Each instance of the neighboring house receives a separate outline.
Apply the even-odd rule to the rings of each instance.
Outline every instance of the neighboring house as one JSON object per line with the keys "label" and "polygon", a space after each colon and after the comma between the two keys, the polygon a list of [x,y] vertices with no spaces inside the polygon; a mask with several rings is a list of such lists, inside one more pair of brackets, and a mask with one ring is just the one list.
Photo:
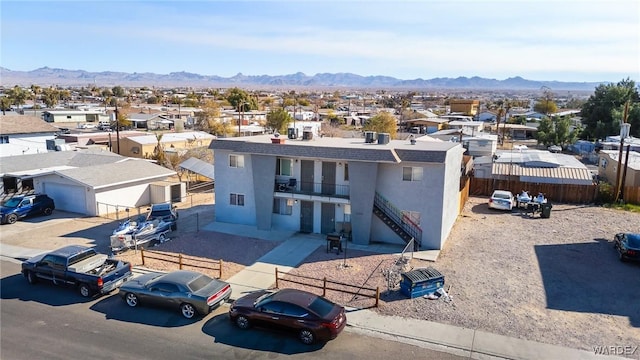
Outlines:
{"label": "neighboring house", "polygon": [[43,118],[46,122],[55,123],[75,123],[92,122],[96,123],[103,122],[109,122],[111,117],[101,110],[50,110],[43,112]]}
{"label": "neighboring house", "polygon": [[48,152],[47,143],[54,140],[59,129],[45,122],[36,116],[11,114],[12,115],[0,115],[0,157],[30,154],[34,154]]}
{"label": "neighboring house", "polygon": [[168,126],[173,126],[174,122],[163,117],[157,113],[152,114],[136,112],[137,113],[127,113],[127,120],[131,122],[134,129],[155,129],[159,127],[158,124],[160,124],[165,120]]}
{"label": "neighboring house", "polygon": [[459,129],[447,129],[417,138],[418,142],[426,139],[424,138],[430,138],[442,141],[457,142],[462,142],[462,146],[467,150],[465,154],[473,157],[486,156],[491,156],[496,153],[498,136],[482,132],[477,132],[473,135],[469,134],[469,129],[462,129],[462,141],[460,139],[461,134]]}
{"label": "neighboring house", "polygon": [[[193,132],[189,132],[163,133],[160,143],[166,153],[173,153],[198,148],[207,148],[215,136],[204,132],[197,131]],[[120,139],[120,155],[138,158],[151,158],[154,154],[156,148],[158,144],[158,139],[156,135],[142,135],[123,138]]]}
{"label": "neighboring house", "polygon": [[495,112],[487,111],[482,111],[484,112],[480,112],[477,116],[477,121],[490,122],[496,122],[497,118],[497,114]]}
{"label": "neighboring house", "polygon": [[459,113],[471,116],[475,116],[477,114],[479,106],[479,100],[461,99],[450,99],[449,101],[450,113]]}
{"label": "neighboring house", "polygon": [[125,138],[135,136],[140,136],[147,135],[147,132],[137,131],[120,131],[118,132],[115,131],[111,132],[92,132],[84,133],[62,134],[58,135],[58,139],[62,139],[69,145],[74,145],[77,147],[84,147],[94,145],[103,145],[105,149],[112,149],[113,152],[117,152],[117,139],[119,135],[121,141]]}
{"label": "neighboring house", "polygon": [[[0,174],[2,178],[2,189],[5,194],[19,193],[31,190],[37,193],[44,193],[54,199],[57,209],[92,216],[116,210],[116,205],[121,208],[142,206],[155,202],[171,201],[162,195],[163,191],[151,191],[157,182],[161,188],[168,189],[163,193],[180,193],[173,188],[177,187],[184,195],[184,183],[165,183],[175,172],[145,160],[125,158],[106,151],[68,151],[42,154],[26,155],[18,157],[9,157],[0,164]],[[179,199],[180,195],[174,197]]]}
{"label": "neighboring house", "polygon": [[453,120],[446,124],[449,129],[455,129],[462,130],[464,134],[468,134],[472,136],[478,134],[483,131],[485,123],[480,121]]}
{"label": "neighboring house", "polygon": [[474,177],[481,179],[512,180],[528,183],[551,184],[593,185],[593,176],[587,167],[573,156],[541,150],[506,150],[496,152],[495,156],[485,156],[474,159]]}
{"label": "neighboring house", "polygon": [[406,127],[409,131],[409,132],[421,134],[430,134],[441,130],[446,128],[446,124],[450,121],[450,119],[440,118],[421,118],[417,119],[413,119],[405,121]]}
{"label": "neighboring house", "polygon": [[432,141],[389,140],[388,134],[379,134],[377,143],[366,143],[365,139],[314,137],[310,140],[294,140],[284,137],[262,136],[216,139],[209,145],[214,152],[216,184],[216,221],[256,226],[259,231],[275,229],[324,234],[343,231],[351,235],[354,243],[366,245],[373,242],[402,243],[414,237],[423,249],[441,249],[448,236],[459,213],[460,200],[461,168],[464,150],[459,143]]}
{"label": "neighboring house", "polygon": [[[616,136],[609,136],[603,141],[598,143],[597,146],[604,150],[619,150],[620,146],[620,136],[618,135]],[[633,151],[640,152],[640,138],[637,138],[630,136],[624,139],[624,150],[626,151],[627,146],[630,146],[630,150]]]}
{"label": "neighboring house", "polygon": [[532,139],[535,137],[535,133],[539,130],[535,127],[518,124],[506,123],[501,123],[497,132],[500,134],[507,133],[511,139],[518,140],[523,140]]}
{"label": "neighboring house", "polygon": [[[598,173],[599,177],[608,181],[609,183],[614,184],[617,178],[619,150],[601,150],[598,154]],[[627,171],[624,184],[625,187],[640,187],[640,152],[630,151],[628,161]],[[627,150],[625,146],[623,153],[623,159],[622,163],[624,171]]]}

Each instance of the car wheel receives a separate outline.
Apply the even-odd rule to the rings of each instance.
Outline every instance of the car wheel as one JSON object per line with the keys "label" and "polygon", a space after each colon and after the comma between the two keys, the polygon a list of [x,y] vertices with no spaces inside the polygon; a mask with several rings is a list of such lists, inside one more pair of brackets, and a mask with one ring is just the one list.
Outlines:
{"label": "car wheel", "polygon": [[162,233],[159,237],[159,243],[164,243],[166,240],[166,236],[163,234]]}
{"label": "car wheel", "polygon": [[302,329],[299,333],[298,337],[300,341],[304,344],[308,345],[312,344],[315,340],[315,337],[312,331],[308,329]]}
{"label": "car wheel", "polygon": [[44,214],[44,215],[48,216],[52,214],[53,210],[53,209],[48,207],[46,208],[45,208],[43,212]]}
{"label": "car wheel", "polygon": [[180,307],[181,312],[184,317],[188,319],[190,319],[194,317],[196,313],[194,306],[188,303],[183,303]]}
{"label": "car wheel", "polygon": [[625,262],[626,260],[626,259],[622,252],[618,251],[619,259],[621,262]]}
{"label": "car wheel", "polygon": [[139,301],[136,295],[132,293],[127,293],[125,296],[125,300],[128,306],[129,305],[131,307],[136,307],[139,303]]}
{"label": "car wheel", "polygon": [[246,329],[250,328],[251,324],[249,320],[249,319],[242,315],[240,315],[236,318],[235,323],[240,329]]}
{"label": "car wheel", "polygon": [[91,290],[88,284],[82,283],[79,286],[79,291],[80,295],[84,297],[88,297],[92,295]]}
{"label": "car wheel", "polygon": [[33,284],[32,285],[37,283],[37,278],[35,274],[33,272],[29,271],[26,273],[26,277],[29,284]]}
{"label": "car wheel", "polygon": [[15,214],[9,214],[7,217],[7,223],[12,224],[13,224],[18,220],[18,216]]}

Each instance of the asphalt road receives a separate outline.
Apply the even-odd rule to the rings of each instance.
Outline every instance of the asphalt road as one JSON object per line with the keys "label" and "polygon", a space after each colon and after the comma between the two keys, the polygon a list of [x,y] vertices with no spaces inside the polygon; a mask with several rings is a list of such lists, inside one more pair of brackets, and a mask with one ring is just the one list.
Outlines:
{"label": "asphalt road", "polygon": [[242,331],[231,324],[227,315],[228,307],[224,306],[203,318],[192,320],[184,319],[177,311],[149,308],[128,308],[116,293],[88,300],[83,298],[72,289],[58,287],[45,283],[30,286],[19,273],[20,265],[14,262],[2,260],[0,264],[1,275],[0,286],[0,358],[9,360],[34,359],[222,359],[276,359],[280,358],[323,359],[463,359],[461,357],[383,338],[367,335],[348,328],[336,339],[327,343],[308,346],[302,344],[288,334],[274,333],[258,329]]}

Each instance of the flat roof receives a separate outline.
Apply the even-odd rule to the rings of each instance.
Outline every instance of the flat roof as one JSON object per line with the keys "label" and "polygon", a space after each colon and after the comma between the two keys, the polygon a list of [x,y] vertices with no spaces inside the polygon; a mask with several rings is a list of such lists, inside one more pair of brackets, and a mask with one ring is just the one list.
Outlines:
{"label": "flat roof", "polygon": [[257,135],[259,136],[224,138],[219,138],[211,142],[210,149],[228,150],[240,153],[331,159],[397,163],[404,161],[440,163],[444,162],[447,152],[458,147],[460,151],[465,151],[459,143],[430,141],[417,141],[412,145],[409,139],[401,140],[390,140],[388,144],[366,143],[364,138],[314,137],[310,140],[290,139],[280,134],[280,138],[284,138],[284,143],[278,144],[272,143],[273,135]]}

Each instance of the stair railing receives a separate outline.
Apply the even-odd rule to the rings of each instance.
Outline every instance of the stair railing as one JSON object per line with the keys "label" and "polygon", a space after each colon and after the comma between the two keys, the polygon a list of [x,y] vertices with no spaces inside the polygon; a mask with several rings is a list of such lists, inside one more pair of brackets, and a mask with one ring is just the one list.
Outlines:
{"label": "stair railing", "polygon": [[374,205],[378,207],[384,214],[390,218],[397,224],[401,226],[404,231],[413,237],[419,245],[422,238],[422,229],[413,221],[405,214],[396,207],[389,201],[377,192],[376,191],[374,199]]}

